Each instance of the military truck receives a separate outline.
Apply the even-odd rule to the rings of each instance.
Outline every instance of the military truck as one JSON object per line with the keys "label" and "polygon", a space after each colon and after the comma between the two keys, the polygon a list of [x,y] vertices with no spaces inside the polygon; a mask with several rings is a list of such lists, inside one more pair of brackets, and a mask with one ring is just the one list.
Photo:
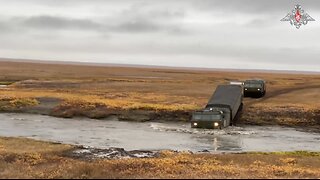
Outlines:
{"label": "military truck", "polygon": [[194,128],[220,129],[224,128],[228,126],[235,121],[236,116],[242,108],[242,101],[243,97],[242,92],[242,87],[238,85],[219,85],[209,100],[205,108],[201,111],[195,111],[192,116],[191,123],[191,127]]}
{"label": "military truck", "polygon": [[264,80],[256,79],[252,80],[246,80],[243,87],[244,97],[263,97],[266,93],[266,85]]}

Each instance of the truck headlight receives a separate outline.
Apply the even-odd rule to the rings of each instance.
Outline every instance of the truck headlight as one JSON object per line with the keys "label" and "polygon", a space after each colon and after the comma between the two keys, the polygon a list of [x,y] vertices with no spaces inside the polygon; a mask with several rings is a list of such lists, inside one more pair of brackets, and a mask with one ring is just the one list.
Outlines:
{"label": "truck headlight", "polygon": [[217,123],[216,121],[214,124],[215,127],[218,127],[219,125],[218,121]]}
{"label": "truck headlight", "polygon": [[197,123],[193,123],[194,127],[195,126],[199,125]]}

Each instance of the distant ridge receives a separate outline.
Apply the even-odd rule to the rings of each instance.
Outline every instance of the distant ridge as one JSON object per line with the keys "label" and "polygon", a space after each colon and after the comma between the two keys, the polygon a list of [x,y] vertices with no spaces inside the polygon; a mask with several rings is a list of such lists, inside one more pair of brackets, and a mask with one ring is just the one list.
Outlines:
{"label": "distant ridge", "polygon": [[0,58],[0,62],[32,63],[39,64],[51,64],[70,65],[89,66],[110,67],[122,67],[143,68],[152,68],[165,69],[186,70],[211,71],[236,72],[241,72],[262,73],[269,73],[290,74],[305,74],[316,75],[320,74],[320,70],[318,71],[306,71],[286,70],[282,70],[260,69],[243,69],[221,68],[212,68],[192,67],[170,66],[153,65],[131,64],[127,64],[107,63],[85,62],[69,61],[65,61],[45,60],[27,59],[5,58]]}

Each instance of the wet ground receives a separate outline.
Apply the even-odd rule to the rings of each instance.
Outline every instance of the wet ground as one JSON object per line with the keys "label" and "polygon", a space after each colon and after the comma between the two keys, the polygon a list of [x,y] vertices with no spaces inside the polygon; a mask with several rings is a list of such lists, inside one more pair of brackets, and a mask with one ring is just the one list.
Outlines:
{"label": "wet ground", "polygon": [[[301,132],[294,129],[276,126],[257,126],[231,127],[221,130],[213,130],[191,129],[189,123],[163,122],[145,122],[143,123],[118,121],[115,117],[103,120],[97,120],[82,118],[66,119],[47,116],[28,114],[5,114],[0,114],[0,136],[20,137],[27,137],[35,139],[87,146],[101,149],[108,148],[122,148],[128,151],[139,150],[144,151],[152,151],[168,149],[181,151],[186,150],[196,152],[226,152],[267,151],[292,151],[299,150],[320,151],[320,133]],[[87,153],[85,149],[78,153]]]}

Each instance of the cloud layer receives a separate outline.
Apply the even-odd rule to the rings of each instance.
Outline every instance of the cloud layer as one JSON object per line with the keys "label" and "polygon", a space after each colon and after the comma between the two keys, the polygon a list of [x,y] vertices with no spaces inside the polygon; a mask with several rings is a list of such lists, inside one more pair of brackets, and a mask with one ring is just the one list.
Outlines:
{"label": "cloud layer", "polygon": [[[111,1],[93,0],[89,1],[79,0],[32,0],[28,1],[8,0],[2,0],[0,4],[0,57],[96,62],[176,66],[226,68],[273,69],[320,71],[320,38],[318,34],[320,27],[318,21],[312,22],[298,30],[286,22],[279,22],[294,6],[295,2],[288,0],[272,0],[268,1],[256,0],[223,0],[173,0],[151,1],[145,0]],[[314,0],[306,0],[300,5],[316,20],[320,19],[320,1]]]}

